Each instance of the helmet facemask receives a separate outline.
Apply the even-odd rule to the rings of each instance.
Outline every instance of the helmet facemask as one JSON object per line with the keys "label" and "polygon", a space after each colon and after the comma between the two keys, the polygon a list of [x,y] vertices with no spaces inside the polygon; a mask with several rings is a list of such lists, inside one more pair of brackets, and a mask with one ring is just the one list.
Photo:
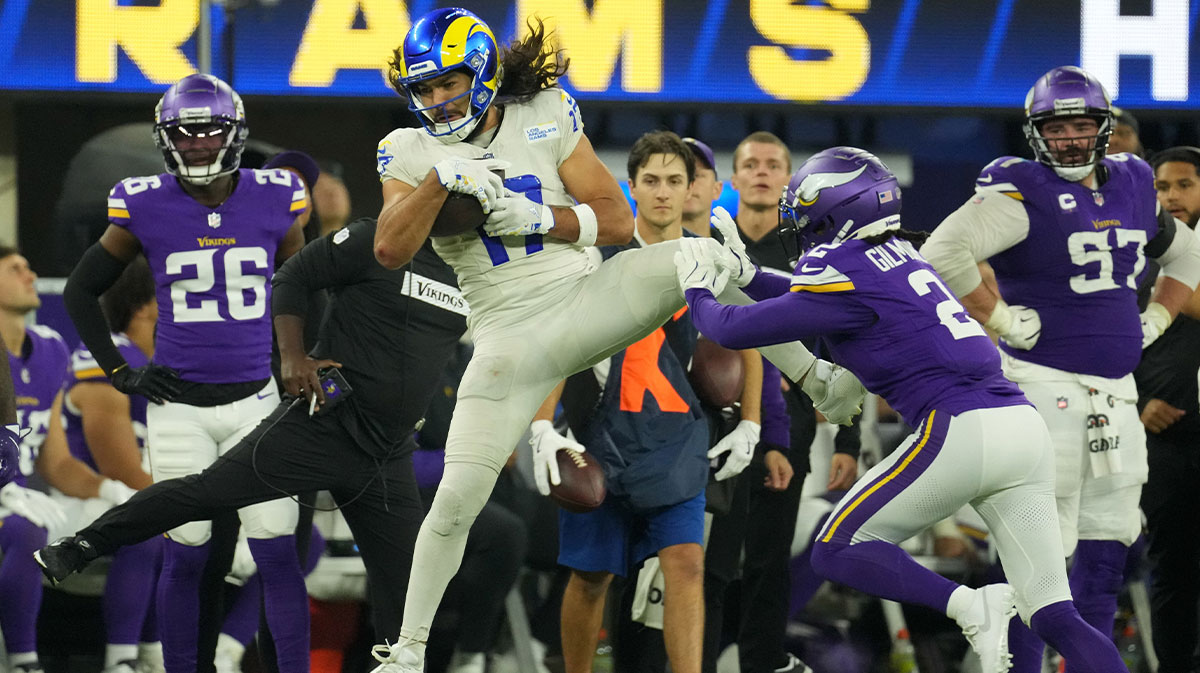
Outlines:
{"label": "helmet facemask", "polygon": [[[159,101],[155,111],[154,139],[163,156],[167,171],[192,184],[207,185],[222,176],[236,173],[248,134],[242,100],[226,83],[210,75],[196,74],[184,78],[170,88]],[[204,158],[208,160],[198,166],[190,163],[188,159]]]}
{"label": "helmet facemask", "polygon": [[[1111,113],[1101,114],[1071,114],[1067,113],[1028,118],[1024,125],[1025,134],[1037,160],[1050,167],[1063,179],[1076,182],[1087,177],[1105,156],[1114,125]],[[1097,134],[1090,136],[1078,136],[1067,138],[1048,138],[1042,134],[1042,128],[1046,123],[1058,119],[1066,119],[1085,116],[1096,121],[1098,127]],[[1084,141],[1089,145],[1076,152],[1077,158],[1062,157],[1063,151],[1070,151],[1062,145]]]}
{"label": "helmet facemask", "polygon": [[[414,23],[401,47],[397,50],[391,77],[394,87],[409,99],[409,109],[414,112],[427,133],[446,144],[462,141],[469,137],[486,114],[498,93],[503,74],[498,46],[488,25],[469,11],[458,8],[445,8],[432,11]],[[467,90],[452,99],[428,106],[417,93],[418,84],[431,81],[454,72],[461,72],[471,77]],[[465,97],[468,104],[463,118],[446,121],[448,111]]]}

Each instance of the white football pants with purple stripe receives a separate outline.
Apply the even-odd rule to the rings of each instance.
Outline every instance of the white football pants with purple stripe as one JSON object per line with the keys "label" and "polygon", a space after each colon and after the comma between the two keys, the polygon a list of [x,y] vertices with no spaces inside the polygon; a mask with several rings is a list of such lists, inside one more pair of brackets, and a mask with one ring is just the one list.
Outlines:
{"label": "white football pants with purple stripe", "polygon": [[840,501],[817,537],[818,541],[851,545],[868,541],[901,542],[954,513],[963,505],[970,502],[987,524],[1016,595],[1019,613],[1026,622],[1039,608],[1071,598],[1065,567],[1054,497],[1054,458],[1045,424],[1031,406],[976,409],[956,415],[933,410],[903,444],[873,468]]}

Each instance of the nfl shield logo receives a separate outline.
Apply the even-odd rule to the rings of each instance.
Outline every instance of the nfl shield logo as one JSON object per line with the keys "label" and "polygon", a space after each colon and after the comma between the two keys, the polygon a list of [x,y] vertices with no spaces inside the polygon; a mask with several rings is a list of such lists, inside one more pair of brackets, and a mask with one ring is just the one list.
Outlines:
{"label": "nfl shield logo", "polygon": [[1060,409],[1066,409],[1068,405],[1068,401],[1066,397],[1059,396],[1061,397],[1057,397],[1057,407]]}
{"label": "nfl shield logo", "polygon": [[221,214],[214,212],[208,214],[208,225],[212,228],[218,228],[221,224]]}
{"label": "nfl shield logo", "polygon": [[1101,193],[1097,192],[1093,192],[1093,197],[1094,201],[1097,206],[1104,206],[1104,199]]}

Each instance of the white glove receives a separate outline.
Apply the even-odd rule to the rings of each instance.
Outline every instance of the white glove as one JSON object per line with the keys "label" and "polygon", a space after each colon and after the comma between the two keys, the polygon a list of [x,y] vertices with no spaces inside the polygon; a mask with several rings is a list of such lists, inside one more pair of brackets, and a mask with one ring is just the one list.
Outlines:
{"label": "white glove", "polygon": [[737,287],[744,287],[752,281],[757,271],[756,267],[747,254],[745,245],[738,232],[736,224],[726,209],[718,205],[713,211],[709,221],[720,233],[723,239],[723,255],[719,263],[730,273],[730,281]]}
{"label": "white glove", "polygon": [[1030,350],[1035,346],[1040,336],[1041,326],[1040,317],[1035,309],[1017,305],[1008,305],[1002,300],[998,300],[994,309],[984,326],[993,331],[1010,347],[1022,350]]}
{"label": "white glove", "polygon": [[817,359],[808,371],[801,384],[801,388],[812,400],[816,409],[831,423],[850,426],[853,418],[861,412],[863,402],[867,391],[853,374],[844,368],[826,361]]}
{"label": "white glove", "polygon": [[229,573],[225,577],[226,582],[238,586],[243,586],[247,580],[257,572],[257,567],[244,532],[241,532],[236,545]]}
{"label": "white glove", "polygon": [[1172,320],[1168,310],[1161,304],[1157,302],[1150,302],[1141,316],[1141,323],[1143,334],[1143,350],[1157,340],[1170,325]]}
{"label": "white glove", "polygon": [[679,239],[679,251],[673,256],[680,288],[685,291],[692,288],[707,289],[715,296],[720,294],[729,279],[729,272],[723,269],[718,270],[715,260],[700,246],[707,244],[713,248],[717,247],[714,241],[707,239],[686,239]]}
{"label": "white glove", "polygon": [[47,495],[38,491],[22,487],[14,483],[9,483],[0,489],[0,506],[4,507],[28,520],[32,523],[42,528],[59,527],[65,526],[67,518],[62,508]]}
{"label": "white glove", "polygon": [[560,485],[561,479],[556,458],[557,450],[568,449],[580,453],[585,453],[585,447],[581,444],[561,435],[555,431],[552,422],[545,420],[535,420],[530,427],[531,432],[530,443],[533,450],[533,466],[535,483],[538,491],[543,495],[549,495],[551,485]]}
{"label": "white glove", "polygon": [[474,197],[479,201],[485,213],[490,213],[494,207],[496,199],[504,193],[503,178],[493,171],[506,169],[509,163],[495,159],[472,159],[455,157],[442,160],[432,167],[446,191],[459,193]]}
{"label": "white glove", "polygon": [[488,217],[483,226],[486,233],[492,236],[504,236],[544,234],[554,228],[554,214],[549,206],[537,203],[529,198],[523,193],[506,190],[495,201]]}
{"label": "white glove", "polygon": [[746,420],[741,420],[738,425],[709,450],[707,456],[715,464],[717,458],[726,452],[730,454],[725,463],[714,476],[717,481],[721,481],[739,474],[749,465],[753,457],[755,447],[758,443],[761,431],[761,424]]}
{"label": "white glove", "polygon": [[122,505],[132,497],[137,491],[118,480],[106,479],[100,484],[98,497],[110,503],[115,506]]}

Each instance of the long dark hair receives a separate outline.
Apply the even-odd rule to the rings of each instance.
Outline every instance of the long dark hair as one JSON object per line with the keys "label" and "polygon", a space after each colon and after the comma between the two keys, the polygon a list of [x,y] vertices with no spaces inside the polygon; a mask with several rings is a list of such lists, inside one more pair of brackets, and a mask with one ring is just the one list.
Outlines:
{"label": "long dark hair", "polygon": [[871,245],[877,245],[885,242],[889,240],[893,237],[908,241],[918,248],[924,243],[929,236],[929,233],[909,230],[905,229],[890,229],[871,236],[865,237],[861,240]]}
{"label": "long dark hair", "polygon": [[525,21],[530,33],[523,39],[515,40],[501,49],[500,62],[503,69],[501,82],[497,96],[497,102],[502,103],[528,101],[541,91],[555,85],[556,81],[566,73],[570,62],[564,51],[556,45],[552,31],[548,32],[541,18],[533,17]]}

